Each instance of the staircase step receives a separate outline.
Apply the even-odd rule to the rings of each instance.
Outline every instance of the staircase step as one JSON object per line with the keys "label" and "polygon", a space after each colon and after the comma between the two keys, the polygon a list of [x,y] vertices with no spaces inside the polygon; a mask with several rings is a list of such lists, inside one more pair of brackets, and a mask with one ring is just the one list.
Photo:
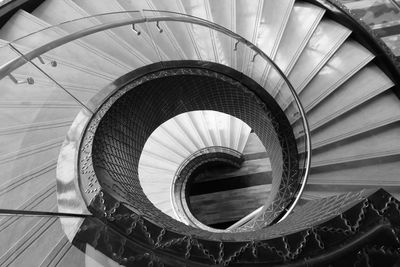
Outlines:
{"label": "staircase step", "polygon": [[206,147],[206,146],[203,141],[201,136],[197,131],[196,127],[193,125],[197,125],[197,121],[193,121],[191,116],[190,118],[189,113],[183,113],[174,118],[176,122],[185,134],[196,147],[197,150]]}
{"label": "staircase step", "polygon": [[264,1],[263,6],[261,12],[261,17],[259,18],[257,30],[254,34],[251,40],[265,53],[271,58],[275,58],[280,43],[283,35],[287,27],[291,17],[294,4],[295,0],[285,0],[281,1]]}
{"label": "staircase step", "polygon": [[[199,40],[195,38],[194,28],[190,24],[171,21],[167,21],[162,23],[172,34],[179,45],[179,48],[185,59],[198,60],[205,60],[204,56],[207,56],[206,52],[202,51],[199,46]],[[214,41],[220,43],[216,46],[219,62],[223,64],[233,65],[227,61],[231,58],[227,54],[231,55],[233,46],[232,42],[224,42],[228,39],[233,40],[215,31],[213,31]],[[185,8],[184,4],[189,5],[185,2],[192,3],[189,1],[164,0],[166,1],[152,1],[155,9],[159,10],[182,13],[185,14]],[[215,22],[212,13],[207,15],[208,20],[214,22]],[[203,2],[211,7],[214,3],[214,1],[205,1]],[[171,14],[162,14],[166,16]],[[208,13],[211,10],[207,9]],[[197,7],[201,8],[201,5]]]}
{"label": "staircase step", "polygon": [[140,167],[138,168],[139,178],[141,181],[141,174],[145,175],[142,177],[151,177],[151,179],[146,179],[146,183],[159,183],[157,182],[163,183],[165,180],[164,176],[165,177],[172,177],[175,173],[176,169],[171,169],[163,168],[162,166],[154,165],[148,165],[141,162],[139,164]]}
{"label": "staircase step", "polygon": [[175,157],[171,158],[164,154],[160,153],[162,151],[160,150],[156,150],[152,151],[145,149],[144,149],[141,154],[141,160],[144,164],[148,165],[152,163],[156,166],[161,166],[165,164],[171,165],[177,168],[180,164],[181,163],[181,159],[179,157]]}
{"label": "staircase step", "polygon": [[[123,45],[123,49],[127,50],[139,59],[147,64],[158,61],[158,58],[150,39],[146,36],[134,34],[131,28],[131,24],[126,26],[114,28],[110,30],[112,32],[125,42],[119,45]],[[95,15],[114,12],[118,12],[118,14],[104,16],[102,15],[95,18],[103,23],[109,23],[114,22],[116,17],[121,18],[121,17],[129,19],[136,18],[142,15],[139,11],[135,12],[136,11],[127,12],[120,4],[117,0],[97,0],[95,6],[91,0],[73,0],[75,4],[76,4],[91,15]],[[120,13],[125,12],[127,13]]]}
{"label": "staircase step", "polygon": [[[126,43],[123,39],[111,31],[104,31],[98,33],[92,34],[82,38],[83,41],[109,55],[119,61],[120,65],[128,69],[136,69],[150,62],[139,53],[135,53],[130,49],[131,45]],[[57,1],[46,1],[33,11],[33,15],[52,25],[57,25],[63,22],[91,16],[71,0],[59,0]],[[103,23],[94,17],[84,19],[71,23],[62,24],[58,27],[69,33],[74,33],[86,28],[90,28],[101,24]]]}
{"label": "staircase step", "polygon": [[[274,61],[283,72],[287,75],[292,69],[306,46],[324,14],[324,9],[318,7],[304,2],[296,2],[293,7],[292,11],[283,36],[276,54]],[[277,71],[272,70],[267,74],[267,78],[262,80],[259,84],[265,84],[267,80],[272,88],[276,88],[279,84],[284,83]]]}
{"label": "staircase step", "polygon": [[[70,242],[66,236],[62,236],[57,240],[57,244],[53,247],[40,264],[40,267],[44,267],[46,266],[51,267],[55,266],[61,262],[68,252],[72,251],[76,252],[75,259],[79,259],[80,257],[79,256],[83,254],[76,248],[79,251],[74,251],[74,246]],[[89,266],[88,264],[85,266]],[[72,264],[71,260],[70,263]]]}
{"label": "staircase step", "polygon": [[[144,178],[143,176],[143,182],[141,182],[141,185],[146,195],[152,203],[156,205],[156,204],[161,202],[166,201],[170,204],[170,197],[171,181],[172,181],[171,177],[163,177],[165,181],[160,182],[156,183],[147,182],[146,180],[153,180],[153,177],[149,176],[145,176]],[[155,207],[159,208],[158,206]]]}
{"label": "staircase step", "polygon": [[143,151],[140,160],[140,165],[148,167],[153,167],[156,169],[160,168],[158,169],[167,170],[173,172],[176,170],[179,165],[178,163],[174,162],[168,161],[162,157],[158,156],[154,154],[149,155],[149,153]]}
{"label": "staircase step", "polygon": [[[308,112],[318,104],[325,98],[356,73],[375,57],[370,52],[355,41],[346,41],[312,80],[304,89],[299,96],[305,110]],[[286,113],[293,123],[293,115],[297,110],[297,109],[292,102]]]}
{"label": "staircase step", "polygon": [[[45,217],[38,220],[32,225],[25,220],[21,224],[26,224],[25,229],[15,229],[6,232],[9,234],[12,233],[23,233],[19,240],[14,243],[7,242],[9,249],[0,259],[0,265],[24,266],[28,262],[34,266],[39,266],[46,254],[42,251],[50,251],[55,246],[57,241],[63,234],[63,232],[60,221],[56,218],[47,218]],[[6,240],[9,238],[2,237],[2,240]],[[27,217],[22,217],[26,220]]]}
{"label": "staircase step", "polygon": [[[161,34],[156,26],[156,23],[150,23],[147,25],[138,25],[137,29],[141,31],[141,35],[145,34],[146,38],[152,42],[153,48],[157,50],[159,55],[159,61],[174,60],[185,59],[185,55],[179,47],[179,44],[165,23],[162,22],[159,24],[163,31]],[[118,0],[118,3],[126,10],[132,11],[135,10],[142,10],[146,9],[155,10],[156,8],[151,1],[140,0],[138,1],[132,1]],[[147,12],[143,13],[149,16],[154,13],[151,12]]]}
{"label": "staircase step", "polygon": [[[213,22],[226,28],[236,33],[236,1],[224,0],[220,1],[208,1],[210,16]],[[226,65],[230,66],[235,69],[237,65],[237,54],[234,50],[236,40],[225,35],[220,33],[216,33],[216,37],[220,44],[220,47],[217,47],[218,51],[219,62]]]}
{"label": "staircase step", "polygon": [[[64,138],[65,134],[68,130],[71,124],[71,122],[64,124],[59,124],[56,122],[52,123],[51,121],[45,123],[45,129],[35,129],[31,127],[27,128],[24,128],[25,131],[18,133],[3,135],[0,132],[0,140],[1,154],[9,154],[13,152],[18,151],[25,147],[35,146],[39,144],[44,143],[49,140],[60,138]],[[16,129],[21,129],[20,127]],[[25,137],[29,136],[29,138]]]}
{"label": "staircase step", "polygon": [[248,138],[251,132],[251,128],[246,124],[240,121],[239,123],[241,123],[241,128],[239,140],[237,148],[237,151],[242,152],[244,150],[248,140]]}
{"label": "staircase step", "polygon": [[30,170],[10,178],[6,182],[3,177],[0,187],[0,199],[3,209],[14,209],[42,211],[48,211],[49,205],[53,207],[56,200],[56,182],[54,178],[55,177],[56,167],[53,160],[42,164],[38,164],[35,166],[31,166]]}
{"label": "staircase step", "polygon": [[168,144],[170,145],[165,145],[179,154],[186,158],[186,157],[190,156],[192,152],[190,149],[177,139],[175,137],[167,128],[162,125],[161,126],[157,128],[155,132],[153,132],[154,136],[158,141],[159,143]]}
{"label": "staircase step", "polygon": [[76,116],[77,112],[81,109],[79,107],[75,106],[71,108],[65,109],[65,107],[59,108],[45,107],[47,108],[41,108],[41,106],[26,105],[25,107],[18,105],[17,108],[10,109],[10,108],[5,106],[2,108],[0,108],[0,128],[2,129],[10,127],[18,127],[22,125],[29,125],[32,123],[38,123],[55,120],[66,119],[71,119]]}
{"label": "staircase step", "polygon": [[265,153],[265,148],[261,141],[255,133],[253,132],[254,133],[250,133],[245,147],[242,153],[246,155],[247,154]]}
{"label": "staircase step", "polygon": [[[196,41],[196,44],[200,53],[200,57],[204,60],[215,62],[221,62],[220,57],[224,59],[224,54],[218,53],[222,50],[219,50],[222,46],[219,39],[216,37],[218,36],[217,32],[208,28],[198,25],[193,24],[189,26],[191,28],[193,36]],[[212,14],[211,14],[209,1],[195,0],[188,1],[180,1],[184,9],[184,13],[210,21],[213,21]]]}
{"label": "staircase step", "polygon": [[[371,64],[365,67],[339,88],[319,105],[306,114],[312,131],[313,131],[339,116],[344,114],[354,108],[392,87],[394,83],[376,66]],[[295,123],[294,132],[298,133],[301,127],[299,122]]]}
{"label": "staircase step", "polygon": [[[346,184],[323,184],[313,183],[307,185],[305,189],[307,192],[302,195],[303,199],[311,200],[316,199],[323,198],[327,196],[330,196],[342,194],[344,192],[355,192],[363,190],[372,190],[377,188],[376,185],[364,184],[356,184],[352,185]],[[395,196],[400,194],[398,186],[386,186],[380,185],[379,187],[384,189],[386,191]]]}
{"label": "staircase step", "polygon": [[195,126],[195,131],[196,131],[205,147],[208,147],[213,146],[213,142],[210,134],[207,128],[207,123],[205,119],[203,111],[196,111],[194,112],[189,112],[188,115],[193,123],[194,128]]}
{"label": "staircase step", "polygon": [[[236,1],[236,32],[260,48],[265,53],[272,58],[274,57],[277,51],[278,47],[292,10],[294,2],[293,0],[286,0],[278,2],[272,1],[258,1],[251,5],[247,2],[242,0],[240,1]],[[251,62],[254,52],[247,48],[240,46],[237,52],[238,60],[237,59],[238,68],[246,75],[251,76],[253,67]],[[254,64],[254,68],[260,69],[265,69],[265,64],[257,65]]]}
{"label": "staircase step", "polygon": [[232,148],[240,152],[242,152],[243,151],[239,151],[240,135],[242,130],[241,127],[243,127],[243,122],[240,120],[232,116],[231,116],[229,120],[229,129],[232,129],[229,134],[228,141],[229,143],[228,147]]}
{"label": "staircase step", "polygon": [[[48,43],[68,34],[67,32],[57,27],[41,31],[38,30],[48,27],[52,26],[51,25],[24,11],[20,10],[3,26],[0,32],[0,39],[11,41],[35,32],[36,33],[16,41],[13,45],[22,46],[31,50],[40,46]],[[43,56],[49,56],[54,55],[62,59],[67,59],[71,62],[86,66],[88,68],[101,73],[105,73],[114,79],[126,73],[129,69],[113,58],[81,40],[76,40],[76,41],[68,43],[43,54]],[[85,61],[81,60],[85,57]]]}
{"label": "staircase step", "polygon": [[381,128],[374,131],[366,133],[362,136],[355,138],[349,139],[338,144],[333,147],[329,147],[313,150],[313,158],[312,167],[316,167],[334,164],[345,163],[376,158],[391,156],[400,154],[400,124],[399,123]]}
{"label": "staircase step", "polygon": [[[31,76],[34,80],[34,86],[31,85],[27,87],[30,88],[31,92],[38,86],[40,92],[41,86],[47,87],[52,84],[55,88],[55,83],[49,79],[49,77],[54,80],[71,94],[81,101],[85,103],[91,99],[95,93],[96,93],[114,80],[114,76],[97,70],[95,70],[76,62],[72,62],[67,59],[61,58],[54,54],[51,51],[40,57],[45,63],[44,65],[37,57],[31,61],[42,71],[49,75],[48,77],[36,70],[32,64],[26,64],[13,71],[12,74],[18,80],[24,80]],[[30,49],[16,44],[12,45],[22,53],[27,53]],[[35,93],[36,94],[31,93],[24,96],[29,98],[42,95]],[[2,81],[7,87],[7,83],[12,81],[7,77]],[[56,67],[51,66],[50,61],[55,61],[57,65]],[[17,88],[22,88],[28,84],[20,84]],[[0,50],[0,56],[4,55],[3,50]],[[15,87],[14,82],[9,84]],[[62,89],[58,87],[56,90],[61,91]],[[60,92],[60,96],[65,95]],[[11,90],[17,92],[20,90]],[[6,41],[1,40],[2,43]]]}
{"label": "staircase step", "polygon": [[[0,230],[0,235],[2,239],[8,241],[9,246],[0,246],[0,253],[2,254],[15,244],[21,237],[38,219],[38,217],[30,216],[4,216],[0,221],[1,225]],[[30,199],[29,200],[28,205],[17,206],[20,210],[31,211],[52,211],[56,208],[54,202],[56,201],[55,196],[56,196],[54,184],[48,191],[43,194]],[[12,232],[12,230],[17,230],[16,232]]]}
{"label": "staircase step", "polygon": [[170,133],[175,139],[182,143],[182,145],[186,147],[190,152],[190,155],[199,149],[196,146],[196,145],[186,133],[181,126],[177,121],[176,118],[174,118],[169,120],[162,125],[162,127]]}
{"label": "staircase step", "polygon": [[[169,147],[171,146],[167,146],[162,143],[161,143],[153,136],[147,140],[145,145],[143,149],[143,151],[152,151],[169,159],[173,159],[174,162],[180,162],[184,161],[185,157],[184,157],[174,150]],[[158,138],[162,139],[161,135]]]}
{"label": "staircase step", "polygon": [[312,169],[311,174],[308,180],[308,184],[313,185],[313,184],[324,185],[358,185],[363,187],[368,186],[372,186],[376,188],[378,186],[393,186],[398,187],[398,179],[399,175],[398,166],[399,156],[391,157],[379,159],[374,159],[370,161],[362,162],[358,162],[351,164],[329,166],[326,168]]}
{"label": "staircase step", "polygon": [[217,120],[213,113],[203,111],[204,119],[205,117],[205,122],[206,130],[208,130],[209,134],[211,137],[213,146],[221,146],[222,144],[221,138],[219,134]]}
{"label": "staircase step", "polygon": [[[343,26],[333,21],[323,18],[317,27],[308,43],[288,76],[288,78],[295,90],[300,93],[331,57],[344,42],[350,34],[352,32]],[[290,99],[289,89],[285,83],[282,86],[274,89],[275,93],[272,94],[277,96],[279,102],[283,103],[287,102],[285,100]],[[281,95],[277,95],[279,91]]]}
{"label": "staircase step", "polygon": [[15,134],[20,134],[28,132],[33,133],[37,131],[39,131],[47,129],[54,129],[66,127],[70,126],[73,118],[69,119],[67,119],[48,121],[26,124],[22,124],[15,126],[0,128],[0,135],[4,137],[5,136],[11,136]]}
{"label": "staircase step", "polygon": [[[248,5],[248,1],[242,0],[238,0],[233,3],[231,12],[233,21],[231,25],[233,26],[236,33],[250,41],[254,41],[256,37],[257,25],[259,25],[260,18],[262,13],[263,1],[259,0],[253,1],[252,5]],[[249,51],[245,50],[243,46],[239,44],[234,54],[236,58],[235,60],[237,70],[243,72],[247,69],[251,59],[251,55],[248,55]],[[214,17],[218,17],[215,14]]]}
{"label": "staircase step", "polygon": [[354,109],[345,114],[313,132],[312,137],[312,148],[315,149],[341,141],[376,129],[396,122],[400,121],[400,108],[399,101],[395,94],[389,90]]}

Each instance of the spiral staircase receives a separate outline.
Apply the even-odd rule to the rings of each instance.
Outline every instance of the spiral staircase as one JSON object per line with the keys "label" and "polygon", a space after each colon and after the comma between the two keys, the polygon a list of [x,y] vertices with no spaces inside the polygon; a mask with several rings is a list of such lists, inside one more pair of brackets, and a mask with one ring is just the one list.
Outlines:
{"label": "spiral staircase", "polygon": [[[10,1],[2,7],[6,20],[0,30],[0,148],[0,266],[244,266],[292,265],[297,266],[394,266],[400,262],[399,206],[400,192],[400,108],[399,73],[394,56],[373,32],[340,3],[332,0],[256,0],[163,1],[153,0],[47,0],[43,1]],[[242,208],[247,215],[225,230],[211,228],[193,217],[185,201],[186,187],[197,187],[187,181],[199,166],[214,160],[236,165],[244,179],[251,179],[246,167],[256,158],[262,165],[261,175],[270,177],[270,183],[206,195],[200,206],[221,201],[215,212],[227,216]],[[238,174],[231,174],[218,182],[228,188]],[[349,8],[362,6],[364,1],[346,1]],[[247,200],[235,199],[236,194],[246,194]]]}

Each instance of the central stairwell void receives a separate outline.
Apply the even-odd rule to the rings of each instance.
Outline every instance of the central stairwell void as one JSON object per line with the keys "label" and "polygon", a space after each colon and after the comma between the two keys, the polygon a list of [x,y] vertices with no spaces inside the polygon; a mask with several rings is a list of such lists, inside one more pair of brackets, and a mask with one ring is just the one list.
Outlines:
{"label": "central stairwell void", "polygon": [[[152,71],[150,75],[143,75],[137,79],[134,73],[126,75],[124,79],[132,76],[136,83],[130,83],[100,109],[96,118],[88,127],[95,128],[83,138],[93,138],[92,156],[94,169],[100,186],[111,189],[110,194],[120,201],[130,204],[136,209],[143,209],[143,201],[147,198],[160,210],[165,214],[193,226],[199,226],[191,219],[185,220],[186,209],[174,209],[175,203],[175,193],[185,196],[185,177],[181,171],[197,161],[191,169],[201,165],[203,160],[211,161],[217,158],[240,158],[251,129],[258,135],[266,151],[271,165],[272,187],[264,206],[272,209],[263,211],[263,224],[269,224],[283,216],[295,200],[302,183],[299,166],[296,142],[288,120],[273,98],[249,78],[243,77],[240,83],[231,77],[240,77],[240,73],[217,64],[186,61],[163,62],[170,67],[156,71]],[[181,186],[181,193],[174,191],[177,185]],[[199,161],[198,153],[202,154],[203,159]],[[154,66],[150,65],[146,68],[151,71]],[[232,121],[231,127],[223,126]]]}
{"label": "central stairwell void", "polygon": [[[243,151],[250,135],[251,128],[241,120],[224,113],[208,110],[199,110],[179,114],[161,125],[149,136],[142,151],[138,167],[138,175],[141,187],[148,198],[159,209],[170,216],[179,220],[183,211],[187,211],[186,215],[190,216],[190,209],[195,209],[197,214],[214,214],[216,220],[229,214],[223,214],[224,208],[235,210],[248,205],[246,202],[250,202],[251,208],[256,209],[264,204],[254,207],[257,202],[255,197],[248,196],[252,192],[236,191],[239,195],[235,197],[229,189],[235,184],[235,180],[225,180],[231,178],[225,175],[223,179],[216,179],[219,175],[223,175],[222,170],[232,168],[239,171],[244,161]],[[230,198],[225,200],[225,206],[218,205],[224,201],[223,196],[214,194],[207,194],[207,192],[221,192],[225,192],[225,197]],[[209,182],[208,185],[214,186],[215,191],[210,188],[201,190],[201,186],[208,186],[199,182]],[[212,170],[213,174],[201,179],[206,173]],[[202,201],[194,195],[200,195],[205,200]],[[242,197],[248,197],[247,201]],[[234,206],[234,200],[238,203]]]}
{"label": "central stairwell void", "polygon": [[[17,10],[0,30],[0,96],[1,177],[0,190],[1,220],[0,241],[0,266],[94,266],[100,264],[107,266],[245,266],[288,265],[299,266],[394,265],[400,261],[399,209],[400,160],[400,74],[389,50],[342,5],[333,0],[258,0],[254,1],[236,0],[197,1],[187,0],[45,0],[30,11]],[[217,185],[209,175],[227,168],[246,169],[247,148],[256,146],[268,171],[268,184],[257,184],[257,190],[238,191],[237,180],[225,176]],[[226,202],[212,212],[206,212],[218,200],[217,193]],[[222,225],[212,221],[218,214],[230,217]],[[198,192],[208,186],[208,190],[201,199]],[[254,198],[242,192],[256,192]]]}

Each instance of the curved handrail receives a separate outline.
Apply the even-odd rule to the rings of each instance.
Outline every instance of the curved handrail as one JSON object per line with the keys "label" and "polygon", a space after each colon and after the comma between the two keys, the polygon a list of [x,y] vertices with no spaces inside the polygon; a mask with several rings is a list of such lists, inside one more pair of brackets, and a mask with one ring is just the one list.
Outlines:
{"label": "curved handrail", "polygon": [[[237,42],[245,45],[255,52],[255,55],[258,55],[271,65],[278,73],[287,85],[293,97],[295,103],[299,111],[304,130],[305,141],[307,154],[305,162],[305,166],[300,188],[297,192],[297,196],[287,209],[285,214],[279,221],[285,219],[290,213],[298,202],[305,187],[308,178],[311,161],[311,140],[309,127],[304,109],[295,90],[288,79],[280,68],[258,47],[243,37],[226,28],[212,22],[196,17],[174,12],[155,10],[142,10],[148,12],[163,12],[171,14],[179,15],[179,17],[175,16],[160,16],[148,17],[144,16],[140,18],[119,19],[118,21],[110,23],[104,23],[78,31],[60,38],[38,47],[25,54],[21,53],[21,56],[14,59],[0,67],[0,79],[2,79],[14,70],[25,64],[35,58],[55,48],[88,35],[118,27],[132,24],[136,24],[149,22],[172,21],[181,22],[203,26],[217,31],[236,39]],[[73,20],[71,21],[76,21],[114,13],[105,13]],[[116,14],[130,14],[137,11],[127,11],[125,12],[113,12]],[[60,25],[55,25],[41,30],[38,32],[45,30],[58,27]],[[18,51],[11,43],[8,44],[14,49]],[[69,23],[64,21],[64,24]]]}

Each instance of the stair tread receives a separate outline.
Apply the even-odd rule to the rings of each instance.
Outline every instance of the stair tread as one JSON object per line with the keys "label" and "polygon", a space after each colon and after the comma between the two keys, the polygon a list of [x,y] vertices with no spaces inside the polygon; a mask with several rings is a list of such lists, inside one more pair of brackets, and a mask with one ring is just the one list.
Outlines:
{"label": "stair tread", "polygon": [[[116,34],[120,38],[125,41],[124,48],[129,49],[131,53],[135,54],[143,61],[149,63],[158,61],[157,55],[151,42],[147,36],[133,34],[129,24],[128,26],[114,28],[110,30]],[[91,0],[73,0],[75,4],[76,4],[86,11],[89,15],[95,15],[113,12],[118,12],[118,14],[110,16],[99,16],[95,18],[104,23],[114,22],[116,16],[121,17],[131,18],[135,18],[141,12],[128,12],[119,4],[117,0],[97,0],[95,6]],[[130,45],[132,44],[137,44],[134,46]],[[125,13],[119,13],[121,12],[127,12]]]}
{"label": "stair tread", "polygon": [[237,151],[241,152],[245,149],[248,139],[249,136],[251,132],[251,128],[246,124],[242,122],[238,122],[242,124],[242,127],[240,133],[239,142],[238,146]]}
{"label": "stair tread", "polygon": [[[36,31],[36,33],[18,40],[14,44],[23,46],[31,50],[32,49],[50,42],[63,36],[67,35],[68,33],[57,27],[39,31],[46,27],[50,27],[51,25],[24,11],[20,10],[4,25],[0,32],[0,39],[11,41]],[[47,56],[55,55],[62,59],[68,59],[68,61],[75,62],[79,65],[83,64],[90,69],[108,74],[114,79],[127,72],[127,68],[120,65],[118,61],[80,40],[73,41],[75,42],[70,42],[43,54],[43,56]],[[82,62],[82,58],[91,58]]]}
{"label": "stair tread", "polygon": [[264,1],[263,4],[260,17],[258,23],[257,32],[254,32],[254,34],[250,40],[256,44],[260,49],[270,57],[274,58],[279,46],[281,39],[283,35],[291,14],[293,8],[294,2],[293,0],[283,0],[279,1]]}
{"label": "stair tread", "polygon": [[[39,211],[42,210],[46,210],[46,206],[50,203],[43,200],[50,198],[56,201],[56,182],[54,179],[56,172],[56,167],[53,160],[53,162],[43,164],[39,164],[27,172],[22,174],[19,174],[2,184],[0,188],[1,190],[0,200],[2,204],[2,209],[8,209],[35,210]],[[33,173],[32,170],[36,170]]]}
{"label": "stair tread", "polygon": [[331,167],[329,170],[318,172],[311,171],[311,174],[308,180],[308,184],[345,185],[357,185],[364,186],[368,185],[375,186],[398,186],[398,159],[390,160],[376,160],[373,164],[369,163],[365,164],[346,167],[340,166],[336,168]]}
{"label": "stair tread", "polygon": [[166,130],[177,140],[191,152],[189,153],[193,153],[199,149],[196,146],[192,141],[185,133],[179,125],[174,118],[170,120],[169,120],[162,125],[161,127],[162,127]]}
{"label": "stair tread", "polygon": [[[39,266],[46,254],[41,251],[50,251],[56,244],[59,239],[64,233],[62,229],[60,221],[55,218],[41,218],[27,224],[26,220],[20,220],[18,226],[20,227],[16,227],[11,231],[18,233],[12,238],[13,242],[8,245],[9,250],[5,253],[1,252],[2,256],[0,260],[1,265],[25,266],[28,262],[34,266]],[[32,255],[37,255],[37,257],[32,257]],[[1,240],[5,240],[4,236]],[[52,211],[54,211],[53,207]]]}
{"label": "stair tread", "polygon": [[189,117],[188,113],[183,113],[174,118],[177,123],[179,124],[180,128],[184,131],[186,135],[196,147],[198,149],[196,150],[206,147],[202,140],[202,139],[196,128],[193,125],[198,123],[196,121],[192,121],[192,117]]}
{"label": "stair tread", "polygon": [[[184,55],[179,47],[179,44],[176,40],[172,33],[170,32],[169,28],[165,27],[165,23],[161,22],[160,25],[163,29],[162,33],[159,32],[154,22],[147,25],[138,25],[138,29],[141,31],[141,35],[144,34],[152,41],[153,47],[159,51],[159,61],[174,60],[180,59],[184,59]],[[156,10],[155,6],[149,1],[132,1],[118,0],[118,3],[126,10]]]}
{"label": "stair tread", "polygon": [[343,140],[350,137],[364,133],[400,120],[400,104],[393,92],[389,91],[380,95],[379,95],[370,101],[351,111],[327,124],[327,125],[313,132],[312,137],[312,145],[313,149],[317,148]]}
{"label": "stair tread", "polygon": [[13,178],[27,172],[33,168],[55,159],[58,157],[59,150],[65,137],[61,137],[63,138],[58,138],[51,141],[33,145],[32,146],[20,148],[20,150],[13,153],[3,154],[1,159],[0,166],[2,173],[1,183],[8,181]]}
{"label": "stair tread", "polygon": [[[176,170],[175,168],[171,169],[167,169],[162,167],[163,166],[158,166],[153,164],[151,165],[147,164],[143,164],[141,161],[139,164],[138,173],[141,174],[147,175],[148,176],[153,178],[151,179],[162,179],[163,182],[164,180],[163,176],[164,177],[170,177],[174,174]],[[150,179],[149,182],[151,182]]]}
{"label": "stair tread", "polygon": [[[159,142],[157,142],[157,139],[153,136],[147,140],[145,145],[143,149],[143,151],[156,151],[158,155],[159,154],[163,155],[165,157],[175,159],[174,161],[177,161],[182,162],[185,158],[175,151]],[[143,156],[142,154],[141,157]]]}
{"label": "stair tread", "polygon": [[156,167],[158,163],[162,164],[164,163],[168,163],[168,165],[172,165],[178,167],[181,161],[181,159],[177,157],[167,157],[169,156],[163,153],[159,153],[162,151],[158,150],[152,150],[144,149],[142,151],[140,160],[143,161],[144,164],[148,164],[153,163]]}
{"label": "stair tread", "polygon": [[[176,151],[181,155],[185,157],[185,158],[189,156],[193,152],[185,146],[177,139],[166,129],[166,127],[161,126],[156,129],[157,133],[153,135],[160,141],[163,140],[162,143],[167,144],[170,144],[174,149]],[[162,137],[162,139],[161,140],[158,136]],[[167,145],[167,148],[171,146]]]}
{"label": "stair tread", "polygon": [[[100,71],[89,68],[77,62],[73,62],[68,59],[60,57],[50,51],[40,57],[45,61],[45,66],[37,59],[33,59],[33,62],[52,76],[57,79],[57,81],[65,87],[78,87],[83,89],[97,91],[113,80],[114,76]],[[27,71],[26,69],[29,64],[24,64],[24,65],[13,71],[13,73],[24,75],[28,73],[35,79],[42,77],[44,74],[36,75],[35,76],[33,71]],[[28,47],[17,44],[12,45],[22,53],[26,53],[30,50]],[[48,66],[51,60],[55,60],[57,63],[57,67]],[[2,57],[4,55],[3,50],[0,52]],[[79,80],[79,87],[76,82]],[[0,43],[5,41],[0,39]],[[62,75],[57,73],[62,71]],[[6,52],[10,55],[9,51]]]}
{"label": "stair tread", "polygon": [[[309,111],[335,90],[374,58],[373,54],[363,47],[358,43],[354,41],[346,41],[330,59],[325,65],[304,89],[301,93],[299,97],[305,110]],[[292,103],[291,108],[285,113],[288,114],[293,114],[296,110]]]}
{"label": "stair tread", "polygon": [[143,166],[149,167],[153,167],[153,165],[155,169],[159,168],[159,169],[171,171],[172,172],[176,170],[179,165],[179,164],[164,160],[165,159],[160,157],[158,158],[154,158],[157,156],[155,156],[151,158],[148,156],[143,156],[145,157],[141,157],[141,162],[139,163]]}
{"label": "stair tread", "polygon": [[206,127],[206,124],[203,112],[199,111],[200,112],[189,112],[188,115],[193,122],[193,126],[201,139],[202,145],[203,143],[205,147],[213,146],[213,142],[209,133]]}
{"label": "stair tread", "polygon": [[[325,64],[329,59],[337,50],[347,38],[350,35],[351,31],[340,24],[324,18],[320,22],[298,60],[288,76],[288,78],[295,90],[300,93],[311,80]],[[282,92],[288,92],[287,84],[283,84],[281,88],[276,88],[276,93],[279,89]],[[282,98],[281,100],[288,99],[288,96]]]}
{"label": "stair tread", "polygon": [[[67,123],[64,122],[61,124],[56,121],[54,122],[50,121],[46,123],[42,129],[36,129],[31,127],[27,128],[22,128],[22,130],[16,133],[15,133],[5,135],[4,134],[0,140],[0,145],[1,149],[0,158],[2,154],[8,154],[22,149],[25,147],[35,146],[50,140],[58,138],[64,137],[70,126],[73,120],[68,120]],[[25,137],[29,134],[29,138]]]}
{"label": "stair tread", "polygon": [[[215,62],[219,62],[219,57],[224,55],[218,53],[223,50],[218,51],[218,48],[222,47],[217,38],[217,32],[202,26],[193,24],[189,26],[192,30],[192,33],[196,41],[196,45],[200,54],[201,59]],[[212,21],[212,18],[208,1],[201,2],[199,1],[180,1],[184,9],[184,13],[210,21]]]}
{"label": "stair tread", "polygon": [[[325,124],[336,117],[343,114],[366,101],[372,98],[393,86],[393,82],[376,66],[371,64],[365,67],[345,83],[319,105],[306,114],[310,125],[310,129],[313,130]],[[297,122],[294,131],[298,131],[300,128]]]}
{"label": "stair tread", "polygon": [[382,188],[392,194],[399,194],[399,188],[395,186],[386,185],[382,185],[360,184],[325,184],[327,183],[319,184],[317,183],[307,184],[305,190],[307,191],[302,196],[303,199],[307,199],[309,200],[321,198],[328,196],[337,195],[341,194],[344,192],[355,192],[359,191],[364,190],[376,189],[377,187]]}
{"label": "stair tread", "polygon": [[[134,55],[125,47],[130,47],[130,45],[126,45],[124,41],[111,31],[104,31],[83,37],[82,40],[87,43],[109,55],[119,61],[120,64],[126,68],[134,69],[146,65],[144,64],[149,62],[141,56]],[[63,22],[84,17],[89,17],[90,15],[82,9],[71,0],[60,0],[56,1],[46,1],[33,11],[33,15],[52,25],[57,25]],[[102,23],[95,16],[70,23],[61,24],[59,27],[67,32],[72,33],[77,32],[82,29],[93,27]]]}
{"label": "stair tread", "polygon": [[[270,1],[257,1],[257,3],[250,5],[245,1],[236,1],[236,32],[260,48],[264,53],[273,58],[277,50],[285,28],[290,16],[294,2],[293,0],[286,0],[278,2]],[[247,48],[240,46],[236,53],[238,58],[237,61],[238,67],[245,75],[252,76],[251,72],[261,72],[258,70],[253,69],[261,67],[254,64],[252,66],[251,62],[254,52]],[[261,65],[262,71],[267,70]]]}
{"label": "stair tread", "polygon": [[335,163],[336,162],[347,162],[364,159],[389,156],[397,154],[400,154],[400,124],[398,123],[389,128],[387,127],[374,131],[374,132],[365,134],[365,136],[359,137],[355,140],[350,140],[334,147],[329,147],[315,151],[313,151],[313,158],[312,167]]}
{"label": "stair tread", "polygon": [[[274,59],[274,61],[281,70],[286,74],[290,72],[294,66],[318,25],[324,14],[324,9],[318,7],[314,5],[303,2],[296,2],[293,7],[289,20],[287,23],[283,36]],[[283,82],[283,81],[277,71],[270,70],[266,79],[260,83],[264,85],[267,79],[272,88],[276,88],[278,84]]]}

